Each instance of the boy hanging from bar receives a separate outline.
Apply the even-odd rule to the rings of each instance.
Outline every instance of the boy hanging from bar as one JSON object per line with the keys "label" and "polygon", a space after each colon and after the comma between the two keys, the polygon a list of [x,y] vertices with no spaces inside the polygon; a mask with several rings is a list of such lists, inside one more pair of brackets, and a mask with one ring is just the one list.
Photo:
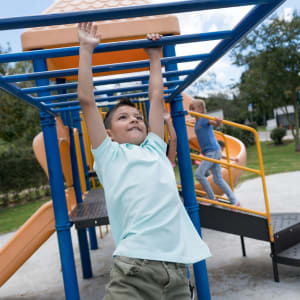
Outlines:
{"label": "boy hanging from bar", "polygon": [[172,166],[166,155],[166,144],[164,140],[163,99],[163,84],[160,59],[161,53],[161,47],[155,47],[155,41],[160,39],[160,34],[148,34],[147,38],[153,42],[153,47],[145,49],[148,54],[150,62],[149,96],[150,100],[149,127],[149,133],[141,113],[129,100],[124,99],[108,112],[103,123],[96,105],[93,92],[92,63],[92,56],[94,48],[99,44],[101,36],[96,25],[91,23],[80,23],[78,27],[78,36],[80,43],[80,55],[79,68],[78,95],[86,123],[95,161],[94,168],[104,188],[107,207],[112,233],[116,248],[113,254],[113,264],[110,281],[106,287],[105,300],[144,299],[170,299],[175,300],[190,299],[186,265],[195,263],[210,256],[209,248],[202,240],[193,225],[180,199]]}

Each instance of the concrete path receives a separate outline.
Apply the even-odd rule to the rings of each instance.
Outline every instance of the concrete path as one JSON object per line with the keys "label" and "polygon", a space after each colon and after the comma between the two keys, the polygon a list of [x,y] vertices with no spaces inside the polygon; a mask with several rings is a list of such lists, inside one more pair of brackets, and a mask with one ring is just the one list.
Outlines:
{"label": "concrete path", "polygon": [[[284,299],[295,300],[300,300],[300,268],[288,266],[279,265],[280,283],[274,283],[273,276],[269,243],[249,239],[245,239],[246,244],[247,258],[242,257],[239,236],[203,229],[203,237],[208,244],[213,255],[207,262],[208,273],[212,298],[214,300],[280,300]],[[57,246],[56,236],[54,234],[7,282],[0,290],[0,300],[64,300],[64,291]],[[94,277],[88,280],[82,279],[76,232],[72,229],[73,244],[76,262],[78,279],[81,299],[88,300],[103,299],[104,287],[108,280],[113,246],[112,238],[110,233],[106,234],[103,240],[99,240],[100,250],[91,251]],[[267,177],[267,187],[272,212],[300,212],[300,172],[275,174]],[[243,183],[236,188],[235,192],[243,206],[264,211],[261,183],[259,179],[254,179]],[[0,236],[0,248],[14,234],[10,233]]]}

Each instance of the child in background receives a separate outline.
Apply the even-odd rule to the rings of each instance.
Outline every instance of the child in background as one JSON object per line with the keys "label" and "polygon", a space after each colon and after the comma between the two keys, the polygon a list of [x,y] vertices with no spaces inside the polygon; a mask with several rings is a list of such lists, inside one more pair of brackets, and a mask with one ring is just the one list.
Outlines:
{"label": "child in background", "polygon": [[[106,202],[112,233],[116,248],[113,254],[113,264],[110,281],[106,289],[104,300],[145,299],[171,299],[177,300],[190,299],[190,293],[188,285],[186,264],[193,264],[210,256],[209,249],[200,237],[193,225],[180,199],[172,166],[166,155],[166,145],[164,141],[163,100],[163,84],[160,59],[161,49],[156,47],[146,49],[150,59],[149,96],[150,100],[149,123],[150,132],[147,131],[142,115],[130,101],[123,100],[108,112],[103,123],[96,105],[93,92],[92,61],[93,51],[100,41],[100,35],[96,26],[91,23],[83,23],[78,25],[78,36],[80,43],[80,49],[78,89],[78,96],[87,126],[94,157],[94,168],[104,188]],[[148,39],[155,41],[161,37],[157,34],[149,34]]]}
{"label": "child in background", "polygon": [[[202,118],[196,118],[195,131],[199,145],[200,145],[202,154],[209,158],[220,160],[222,156],[221,149],[215,137],[213,130],[213,126],[220,126],[223,120],[217,117],[215,121]],[[229,199],[231,204],[234,205],[240,206],[240,203],[236,200],[235,196],[230,188],[227,184],[222,177],[220,164],[211,162],[209,161],[203,160],[196,170],[195,175],[197,179],[201,184],[207,195],[209,199],[216,200],[214,193],[205,175],[209,169],[212,173],[214,182],[222,189]],[[206,108],[204,100],[193,100],[190,105],[189,110],[199,113],[206,113]]]}

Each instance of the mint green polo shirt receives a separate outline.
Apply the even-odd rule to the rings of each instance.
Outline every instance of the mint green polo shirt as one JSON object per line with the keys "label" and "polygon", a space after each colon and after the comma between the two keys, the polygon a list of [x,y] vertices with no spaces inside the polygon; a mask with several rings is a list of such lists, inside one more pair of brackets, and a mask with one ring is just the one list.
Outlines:
{"label": "mint green polo shirt", "polygon": [[94,168],[103,186],[112,233],[116,247],[113,255],[125,256],[135,258],[191,264],[209,257],[210,253],[208,247],[202,240],[193,225],[187,213],[179,196],[172,166],[166,155],[166,143],[159,137],[153,133],[149,133],[142,145],[126,144],[118,144],[107,137],[97,149],[92,149],[94,157]]}

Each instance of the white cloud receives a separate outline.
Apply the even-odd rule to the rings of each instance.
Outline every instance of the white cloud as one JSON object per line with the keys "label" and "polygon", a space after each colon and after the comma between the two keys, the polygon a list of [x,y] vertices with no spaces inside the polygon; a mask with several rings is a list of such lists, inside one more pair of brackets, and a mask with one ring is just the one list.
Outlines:
{"label": "white cloud", "polygon": [[289,7],[285,8],[284,8],[280,16],[279,17],[279,18],[288,22],[292,20],[293,14],[293,9]]}

